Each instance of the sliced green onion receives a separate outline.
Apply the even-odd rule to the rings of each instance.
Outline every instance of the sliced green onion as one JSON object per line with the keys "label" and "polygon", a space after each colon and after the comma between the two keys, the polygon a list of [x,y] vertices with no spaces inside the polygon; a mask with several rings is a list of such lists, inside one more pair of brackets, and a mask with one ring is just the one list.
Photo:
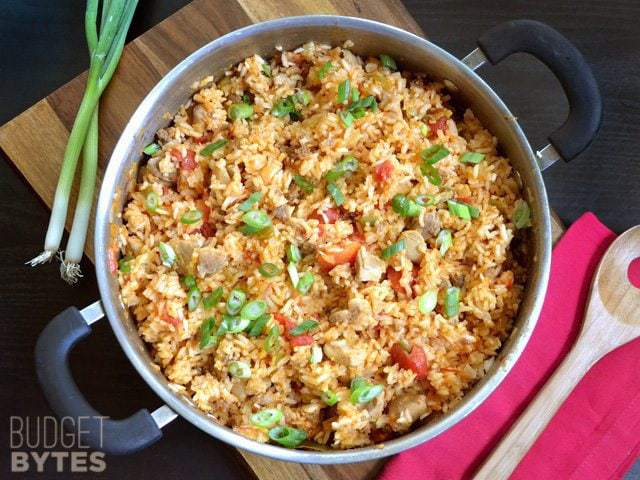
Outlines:
{"label": "sliced green onion", "polygon": [[278,350],[280,346],[280,331],[279,327],[275,324],[270,330],[265,340],[264,345],[265,351],[270,353]]}
{"label": "sliced green onion", "polygon": [[223,317],[222,324],[226,333],[233,333],[231,334],[239,333],[245,330],[251,324],[250,320],[243,318],[239,316],[234,316],[225,314]]}
{"label": "sliced green onion", "polygon": [[261,428],[271,428],[276,425],[281,421],[283,417],[283,413],[280,409],[274,408],[265,409],[253,414],[250,418],[251,423]]}
{"label": "sliced green onion", "polygon": [[513,217],[513,221],[517,229],[521,229],[526,228],[531,226],[531,212],[530,208],[528,204],[525,200],[520,199],[516,201]]}
{"label": "sliced green onion", "polygon": [[235,378],[242,379],[246,379],[251,377],[251,368],[249,364],[245,362],[241,361],[234,361],[229,364],[228,369],[230,375]]}
{"label": "sliced green onion", "polygon": [[181,281],[188,290],[197,287],[196,278],[192,275],[187,275],[183,277],[182,276]]}
{"label": "sliced green onion", "polygon": [[152,143],[148,145],[143,149],[143,153],[147,155],[152,156],[161,150],[161,147],[156,143]]}
{"label": "sliced green onion", "polygon": [[327,390],[321,393],[321,400],[326,404],[329,406],[332,406],[338,403],[339,399],[337,394],[331,390]]}
{"label": "sliced green onion", "polygon": [[321,362],[323,358],[323,351],[321,347],[317,345],[313,345],[311,349],[310,359],[309,360],[311,364],[317,364]]}
{"label": "sliced green onion", "polygon": [[252,209],[253,206],[262,199],[264,193],[260,192],[253,192],[249,197],[240,204],[238,208],[243,212],[247,212]]}
{"label": "sliced green onion", "polygon": [[427,136],[429,133],[429,128],[426,124],[422,123],[419,128],[420,128],[420,131],[423,136]]}
{"label": "sliced green onion", "polygon": [[152,213],[156,213],[157,209],[161,202],[160,196],[154,191],[149,191],[145,198],[145,207],[148,212]]}
{"label": "sliced green onion", "polygon": [[398,194],[393,197],[392,202],[392,207],[394,211],[404,217],[416,217],[420,215],[422,209],[416,202],[401,194]]}
{"label": "sliced green onion", "polygon": [[478,218],[480,215],[480,209],[474,206],[470,205],[468,205],[469,211],[472,219],[473,218]]}
{"label": "sliced green onion", "polygon": [[450,318],[459,314],[460,305],[459,304],[460,288],[456,287],[449,287],[446,292],[445,301],[445,314]]}
{"label": "sliced green onion", "polygon": [[345,196],[337,185],[333,183],[327,183],[327,190],[333,199],[336,205],[339,206],[343,205],[346,200]]}
{"label": "sliced green onion", "polygon": [[236,103],[230,106],[229,111],[229,117],[233,120],[242,119],[246,119],[250,118],[253,114],[254,110],[253,111],[253,106],[247,103],[244,102],[240,103]]}
{"label": "sliced green onion", "polygon": [[131,269],[130,261],[134,258],[130,256],[125,256],[118,261],[118,270],[123,273],[130,273]]}
{"label": "sliced green onion", "polygon": [[217,287],[208,295],[203,298],[203,306],[205,310],[210,310],[218,304],[222,298],[224,291],[222,287]]}
{"label": "sliced green onion", "polygon": [[441,145],[434,145],[421,151],[420,155],[423,161],[430,165],[432,165],[443,159],[450,154],[448,149]]}
{"label": "sliced green onion", "polygon": [[309,292],[312,287],[314,283],[315,279],[314,275],[311,272],[307,272],[300,276],[295,288],[303,295],[305,295]]}
{"label": "sliced green onion", "polygon": [[291,281],[293,287],[295,288],[297,285],[299,281],[299,276],[296,264],[292,263],[288,263],[287,270],[289,274]]}
{"label": "sliced green onion", "polygon": [[374,226],[376,225],[378,221],[378,217],[374,214],[370,214],[365,216],[361,217],[360,222],[361,224]]}
{"label": "sliced green onion", "polygon": [[204,349],[217,343],[217,337],[212,336],[213,327],[215,326],[215,317],[211,317],[204,320],[200,328],[200,349]]}
{"label": "sliced green onion", "polygon": [[189,311],[195,311],[198,306],[200,302],[201,298],[201,292],[199,288],[195,287],[189,290],[187,297],[188,301],[187,305]]}
{"label": "sliced green onion", "polygon": [[245,292],[235,287],[230,293],[226,303],[226,307],[227,311],[230,315],[235,315],[239,313],[246,301],[246,296]]}
{"label": "sliced green onion", "polygon": [[161,260],[163,265],[167,267],[171,267],[175,263],[176,259],[176,254],[172,247],[168,244],[160,241],[159,246],[159,251]]}
{"label": "sliced green onion", "polygon": [[437,304],[437,290],[430,290],[425,293],[418,298],[418,308],[421,313],[426,314],[434,310]]}
{"label": "sliced green onion", "polygon": [[363,377],[354,377],[350,383],[350,387],[351,391],[355,390],[364,386],[369,385],[369,382]]}
{"label": "sliced green onion", "polygon": [[295,448],[304,442],[308,435],[302,430],[286,426],[279,426],[271,429],[268,433],[270,439],[287,448]]}
{"label": "sliced green onion", "polygon": [[460,162],[464,163],[477,164],[481,162],[485,157],[485,155],[481,153],[473,152],[465,152],[459,159]]}
{"label": "sliced green onion", "polygon": [[402,239],[394,243],[382,250],[381,255],[382,259],[386,260],[397,254],[402,251],[406,248],[406,244],[404,239]]}
{"label": "sliced green onion", "polygon": [[211,156],[213,152],[218,150],[223,147],[228,143],[228,140],[224,138],[221,138],[212,143],[207,145],[201,150],[200,150],[199,154],[206,157]]}
{"label": "sliced green onion", "polygon": [[349,79],[347,79],[340,83],[338,87],[337,102],[341,104],[345,103],[349,98],[350,96],[350,83]]}
{"label": "sliced green onion", "polygon": [[305,89],[303,89],[296,93],[293,97],[293,98],[295,102],[303,105],[304,106],[308,105],[311,101],[312,99],[312,95],[310,91]]}
{"label": "sliced green onion", "polygon": [[276,265],[272,263],[267,262],[260,265],[258,269],[259,273],[263,276],[267,278],[271,278],[277,276],[282,272],[280,268]]}
{"label": "sliced green onion", "polygon": [[193,209],[195,210],[190,210],[183,214],[180,219],[181,223],[189,225],[194,224],[200,221],[203,217],[203,213],[197,209]]}
{"label": "sliced green onion", "polygon": [[268,307],[265,301],[259,300],[254,300],[245,304],[242,308],[240,312],[240,317],[248,319],[252,321],[260,317],[266,313]]}
{"label": "sliced green onion", "polygon": [[422,163],[420,166],[421,173],[426,176],[429,182],[434,185],[438,186],[442,184],[442,179],[438,169],[433,165],[426,163]]}
{"label": "sliced green onion", "polygon": [[271,67],[269,63],[266,62],[261,65],[261,70],[264,75],[270,78],[272,75],[272,71]]}
{"label": "sliced green onion", "polygon": [[327,182],[334,182],[347,174],[357,171],[359,165],[358,161],[355,156],[349,154],[349,155],[344,156],[342,160],[337,163],[333,169],[326,173],[324,177]]}
{"label": "sliced green onion", "polygon": [[331,69],[332,67],[332,63],[333,62],[329,61],[325,63],[324,63],[320,69],[318,71],[318,79],[322,80]]}
{"label": "sliced green onion", "polygon": [[299,324],[295,327],[290,330],[289,334],[293,336],[299,336],[313,329],[317,328],[319,324],[316,320],[306,319]]}
{"label": "sliced green onion", "polygon": [[251,233],[256,233],[272,225],[271,220],[267,214],[267,213],[261,210],[250,210],[243,215],[241,219],[246,225],[252,229],[256,230]]}
{"label": "sliced green onion", "polygon": [[448,208],[451,214],[456,216],[465,220],[471,220],[471,213],[467,204],[454,200],[447,200]]}
{"label": "sliced green onion", "polygon": [[444,256],[445,254],[452,245],[453,241],[451,231],[447,229],[442,229],[438,234],[436,238],[436,245],[439,249],[440,255]]}
{"label": "sliced green onion", "polygon": [[360,97],[360,91],[356,88],[352,88],[351,91],[351,101],[354,102],[358,101]]}
{"label": "sliced green onion", "polygon": [[289,261],[289,262],[294,263],[298,263],[302,258],[300,251],[297,245],[293,244],[289,244],[286,250],[286,254]]}
{"label": "sliced green onion", "polygon": [[296,110],[292,95],[287,97],[279,100],[273,107],[271,111],[272,115],[279,118],[295,112]]}
{"label": "sliced green onion", "polygon": [[436,205],[439,201],[439,196],[437,195],[423,194],[416,196],[415,201],[418,205],[423,206],[431,206]]}
{"label": "sliced green onion", "polygon": [[338,115],[344,126],[347,128],[352,124],[354,119],[354,115],[351,112],[347,111],[339,111]]}
{"label": "sliced green onion", "polygon": [[397,69],[397,65],[394,59],[390,56],[385,54],[381,54],[380,57],[379,56],[382,66],[392,71],[396,71]]}
{"label": "sliced green onion", "polygon": [[312,193],[315,188],[314,184],[312,183],[303,176],[299,175],[294,175],[293,178],[294,182],[298,185],[298,187],[302,190],[307,194]]}
{"label": "sliced green onion", "polygon": [[256,319],[251,325],[249,329],[248,333],[250,337],[257,337],[262,334],[267,323],[271,317],[270,315],[266,313]]}
{"label": "sliced green onion", "polygon": [[383,385],[372,385],[365,379],[361,377],[355,377],[351,383],[351,394],[350,398],[352,403],[357,404],[362,404],[367,403],[375,398],[383,392]]}

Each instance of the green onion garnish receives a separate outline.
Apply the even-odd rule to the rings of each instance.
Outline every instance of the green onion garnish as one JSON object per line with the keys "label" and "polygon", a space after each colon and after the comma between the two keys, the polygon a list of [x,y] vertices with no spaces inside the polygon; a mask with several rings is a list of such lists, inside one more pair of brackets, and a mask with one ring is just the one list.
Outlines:
{"label": "green onion garnish", "polygon": [[151,143],[144,148],[143,151],[146,155],[153,156],[153,155],[161,150],[161,147],[156,143]]}
{"label": "green onion garnish", "polygon": [[221,138],[212,143],[207,145],[201,150],[200,150],[199,154],[206,157],[211,156],[213,152],[218,150],[223,147],[228,143],[228,139]]}
{"label": "green onion garnish", "polygon": [[448,149],[441,145],[434,145],[421,151],[420,156],[425,163],[432,165],[443,159],[450,154]]}
{"label": "green onion garnish", "polygon": [[251,325],[249,329],[248,333],[250,337],[257,337],[262,334],[264,328],[271,317],[266,313],[256,319]]}
{"label": "green onion garnish", "polygon": [[230,375],[235,378],[242,379],[246,379],[251,377],[251,369],[249,364],[245,362],[241,361],[234,361],[229,364],[228,369]]}
{"label": "green onion garnish", "polygon": [[350,83],[349,79],[347,79],[340,83],[338,87],[337,102],[341,104],[345,103],[349,98],[350,96]]}
{"label": "green onion garnish", "polygon": [[420,128],[420,131],[423,136],[427,136],[429,133],[429,128],[426,124],[422,123],[419,128]]}
{"label": "green onion garnish", "polygon": [[355,156],[349,154],[349,155],[344,156],[342,160],[336,163],[335,167],[333,169],[326,173],[324,177],[327,182],[334,182],[349,173],[357,171],[359,165],[358,161]]}
{"label": "green onion garnish", "polygon": [[261,70],[264,75],[270,78],[272,75],[272,71],[271,67],[269,63],[266,62],[261,65]]}
{"label": "green onion garnish", "polygon": [[253,192],[249,197],[240,204],[238,208],[243,212],[247,212],[252,209],[253,206],[262,199],[264,193],[260,192]]}
{"label": "green onion garnish", "polygon": [[275,324],[270,330],[265,340],[264,345],[265,351],[269,352],[273,352],[278,350],[280,345],[280,331],[279,327]]}
{"label": "green onion garnish", "polygon": [[300,445],[307,438],[307,434],[302,430],[286,426],[279,426],[271,429],[268,433],[270,439],[285,447],[294,448]]}
{"label": "green onion garnish", "polygon": [[480,215],[480,209],[474,206],[470,205],[468,205],[469,211],[472,219],[473,218],[478,218]]}
{"label": "green onion garnish", "polygon": [[460,289],[457,287],[449,287],[446,292],[445,301],[445,313],[449,318],[458,315],[460,307],[459,304]]}
{"label": "green onion garnish", "polygon": [[265,301],[259,300],[254,300],[245,304],[242,308],[240,312],[241,318],[245,318],[251,320],[255,320],[265,314],[268,307]]}
{"label": "green onion garnish", "polygon": [[189,225],[194,224],[200,221],[203,217],[203,213],[197,209],[193,209],[195,210],[190,210],[183,214],[180,219],[181,223]]}
{"label": "green onion garnish", "polygon": [[333,62],[329,61],[325,63],[324,63],[320,69],[318,71],[318,79],[322,80],[331,69],[332,67],[332,63]]}
{"label": "green onion garnish", "polygon": [[304,106],[308,105],[311,101],[312,99],[312,95],[310,91],[305,89],[298,91],[293,97],[294,101],[295,102],[301,104]]}
{"label": "green onion garnish", "polygon": [[352,102],[356,102],[359,100],[360,96],[360,91],[356,88],[352,88],[351,91],[351,100]]}
{"label": "green onion garnish", "polygon": [[447,229],[442,229],[438,234],[436,238],[436,245],[439,249],[441,256],[444,256],[445,254],[452,245],[453,241],[452,239],[452,235],[451,231]]}
{"label": "green onion garnish", "polygon": [[370,383],[363,377],[354,377],[351,382],[350,387],[352,391],[367,385]]}
{"label": "green onion garnish", "polygon": [[296,110],[292,95],[282,99],[277,102],[273,107],[271,111],[272,115],[273,115],[279,118],[295,112]]}
{"label": "green onion garnish", "polygon": [[298,187],[302,190],[307,194],[312,193],[315,188],[315,186],[308,180],[303,176],[299,175],[294,175],[293,178],[294,182],[298,185]]}
{"label": "green onion garnish", "polygon": [[316,328],[319,324],[316,320],[306,319],[299,324],[295,327],[290,330],[289,334],[293,336],[299,336],[311,330]]}
{"label": "green onion garnish", "polygon": [[240,103],[236,103],[230,106],[229,111],[229,117],[233,120],[242,119],[246,119],[250,118],[253,114],[253,106],[247,103],[244,102]]}
{"label": "green onion garnish", "polygon": [[467,204],[454,200],[447,200],[448,208],[451,214],[456,216],[465,220],[471,220],[471,213]]}
{"label": "green onion garnish", "polygon": [[397,65],[394,59],[390,56],[385,54],[381,54],[380,57],[379,56],[382,66],[392,71],[396,71],[397,69]]}
{"label": "green onion garnish", "polygon": [[282,271],[278,266],[272,263],[267,262],[260,265],[258,269],[259,273],[263,276],[267,278],[271,278],[279,275]]}
{"label": "green onion garnish", "polygon": [[299,248],[294,244],[289,244],[286,250],[286,254],[289,261],[289,262],[294,263],[298,263],[302,258]]}
{"label": "green onion garnish", "polygon": [[481,162],[485,157],[485,155],[481,153],[473,152],[465,152],[459,159],[460,162],[464,163],[477,164]]}
{"label": "green onion garnish", "polygon": [[346,129],[347,128],[352,124],[354,119],[354,115],[351,112],[347,111],[339,111],[338,115],[342,122]]}
{"label": "green onion garnish", "polygon": [[159,251],[161,260],[163,265],[167,267],[171,267],[175,263],[176,259],[176,254],[172,247],[168,244],[160,241],[159,246]]}
{"label": "green onion garnish", "polygon": [[251,324],[250,320],[236,316],[227,315],[223,315],[222,325],[224,325],[224,331],[227,333],[239,333],[245,330]]}
{"label": "green onion garnish", "polygon": [[343,205],[346,200],[345,196],[337,185],[333,183],[327,183],[327,190],[333,199],[336,205],[339,206]]}
{"label": "green onion garnish", "polygon": [[181,284],[182,282],[187,289],[188,290],[197,287],[196,278],[192,275],[187,275],[181,278]]}
{"label": "green onion garnish", "polygon": [[421,313],[425,314],[430,312],[434,310],[437,304],[437,290],[430,290],[425,293],[418,298],[418,308]]}
{"label": "green onion garnish", "polygon": [[422,163],[420,166],[421,173],[426,176],[429,182],[434,185],[437,186],[441,185],[442,179],[438,170],[434,165],[426,163]]}
{"label": "green onion garnish", "polygon": [[188,303],[187,303],[189,311],[195,311],[198,306],[200,302],[201,298],[201,292],[199,288],[195,287],[190,289],[187,295]]}
{"label": "green onion garnish", "polygon": [[401,194],[398,194],[393,197],[392,202],[392,209],[397,213],[404,217],[416,217],[420,215],[422,209],[416,202]]}
{"label": "green onion garnish", "polygon": [[404,239],[402,239],[394,243],[382,250],[381,255],[382,259],[386,260],[397,254],[402,251],[406,248],[406,244]]}
{"label": "green onion garnish", "polygon": [[351,394],[350,399],[353,404],[364,404],[369,402],[378,396],[383,392],[383,385],[372,385],[365,379],[361,377],[357,377],[352,380],[351,387]]}
{"label": "green onion garnish", "polygon": [[300,293],[303,295],[307,294],[313,286],[315,279],[314,275],[310,272],[306,272],[300,277],[295,287],[298,291]]}
{"label": "green onion garnish", "polygon": [[146,210],[150,213],[156,213],[157,209],[161,202],[160,196],[154,191],[149,191],[145,198],[145,206]]}
{"label": "green onion garnish", "polygon": [[250,210],[243,215],[241,219],[251,230],[247,230],[252,233],[256,233],[272,225],[271,220],[265,211],[259,210]]}
{"label": "green onion garnish", "polygon": [[423,194],[416,196],[415,201],[418,205],[423,206],[429,206],[436,205],[439,201],[439,196],[437,195]]}
{"label": "green onion garnish", "polygon": [[131,269],[130,261],[134,258],[130,256],[125,256],[118,261],[118,270],[123,273],[130,273]]}
{"label": "green onion garnish", "polygon": [[295,263],[289,263],[287,267],[287,270],[289,274],[291,281],[293,287],[295,288],[297,285],[299,281],[299,276],[297,268]]}
{"label": "green onion garnish", "polygon": [[336,404],[339,400],[339,399],[336,393],[331,390],[327,390],[321,393],[321,400],[329,406],[332,406]]}
{"label": "green onion garnish", "polygon": [[283,417],[283,413],[280,409],[274,408],[268,408],[270,409],[265,409],[253,414],[250,418],[251,423],[261,428],[271,428],[276,425],[281,421]]}
{"label": "green onion garnish", "polygon": [[208,295],[203,298],[203,306],[205,310],[209,310],[216,306],[220,301],[224,293],[223,287],[217,287]]}
{"label": "green onion garnish", "polygon": [[227,299],[226,306],[227,312],[231,315],[235,315],[239,313],[246,301],[246,294],[241,290],[235,287],[230,293]]}
{"label": "green onion garnish", "polygon": [[311,349],[311,352],[309,360],[311,364],[317,364],[321,362],[323,357],[323,351],[321,347],[317,345],[313,345]]}
{"label": "green onion garnish", "polygon": [[215,317],[211,317],[204,320],[200,328],[200,348],[203,349],[213,345],[217,342],[217,337],[212,337],[212,332],[215,325]]}
{"label": "green onion garnish", "polygon": [[521,229],[526,228],[531,226],[531,213],[530,208],[528,204],[525,200],[520,199],[516,201],[515,206],[513,217],[514,223],[517,229]]}

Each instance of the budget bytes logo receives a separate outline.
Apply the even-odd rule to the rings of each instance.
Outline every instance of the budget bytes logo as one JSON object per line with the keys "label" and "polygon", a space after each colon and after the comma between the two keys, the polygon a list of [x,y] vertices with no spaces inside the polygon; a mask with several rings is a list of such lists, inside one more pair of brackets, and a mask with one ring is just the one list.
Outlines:
{"label": "budget bytes logo", "polygon": [[88,433],[87,426],[90,421],[99,426],[99,447],[102,446],[102,430],[103,420],[108,417],[63,417],[59,419],[52,416],[28,417],[10,416],[10,435],[11,471],[16,473],[49,471],[82,473],[87,472],[102,472],[106,470],[105,453],[100,451],[91,450],[87,442]]}

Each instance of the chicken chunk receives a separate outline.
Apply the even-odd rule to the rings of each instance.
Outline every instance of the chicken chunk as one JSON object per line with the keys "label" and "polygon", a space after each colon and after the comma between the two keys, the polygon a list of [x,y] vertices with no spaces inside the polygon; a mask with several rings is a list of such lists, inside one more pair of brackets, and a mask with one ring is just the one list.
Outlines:
{"label": "chicken chunk", "polygon": [[366,352],[360,349],[354,347],[350,347],[345,339],[338,339],[325,344],[323,348],[324,353],[328,358],[337,363],[345,366],[358,368],[363,366],[366,356]]}
{"label": "chicken chunk", "polygon": [[433,212],[427,212],[423,213],[418,226],[420,233],[425,240],[432,238],[438,235],[441,229],[441,223],[437,213]]}
{"label": "chicken chunk", "polygon": [[227,264],[227,255],[213,247],[206,247],[199,249],[198,253],[199,253],[197,266],[198,274],[201,277],[214,274],[221,270]]}
{"label": "chicken chunk", "polygon": [[160,181],[163,183],[170,185],[177,183],[178,171],[174,170],[163,172],[160,170],[159,163],[163,157],[157,156],[149,159],[146,166],[148,171]]}
{"label": "chicken chunk", "polygon": [[284,221],[288,220],[290,216],[289,210],[286,204],[279,206],[275,208],[273,212],[273,216],[278,219]]}
{"label": "chicken chunk", "polygon": [[406,393],[392,400],[389,405],[388,413],[390,424],[393,430],[397,432],[406,430],[417,420],[428,411],[426,395],[414,393]]}
{"label": "chicken chunk", "polygon": [[338,324],[347,322],[356,327],[362,329],[366,328],[373,320],[371,305],[365,299],[359,298],[352,298],[348,304],[349,309],[344,309],[333,311],[329,317],[330,322]]}
{"label": "chicken chunk", "polygon": [[195,261],[194,260],[194,254],[195,246],[193,242],[181,239],[175,239],[170,242],[170,244],[176,254],[176,269],[180,275],[189,275],[193,274]]}
{"label": "chicken chunk", "polygon": [[366,248],[360,248],[356,258],[356,265],[358,274],[358,278],[361,282],[372,281],[379,281],[386,270],[386,263],[379,257],[368,252]]}
{"label": "chicken chunk", "polygon": [[421,233],[416,230],[406,230],[399,237],[404,240],[406,245],[405,252],[408,259],[415,263],[419,263],[426,251],[426,245],[425,240],[421,234]]}

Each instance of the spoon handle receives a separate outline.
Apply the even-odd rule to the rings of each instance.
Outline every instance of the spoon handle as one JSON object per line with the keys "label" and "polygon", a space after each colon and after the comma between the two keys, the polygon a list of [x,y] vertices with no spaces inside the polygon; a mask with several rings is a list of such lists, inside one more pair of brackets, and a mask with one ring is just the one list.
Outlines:
{"label": "spoon handle", "polygon": [[475,475],[475,480],[484,480],[507,479],[531,447],[568,396],[600,355],[590,347],[586,340],[582,335],[572,349],[524,412],[512,426]]}

